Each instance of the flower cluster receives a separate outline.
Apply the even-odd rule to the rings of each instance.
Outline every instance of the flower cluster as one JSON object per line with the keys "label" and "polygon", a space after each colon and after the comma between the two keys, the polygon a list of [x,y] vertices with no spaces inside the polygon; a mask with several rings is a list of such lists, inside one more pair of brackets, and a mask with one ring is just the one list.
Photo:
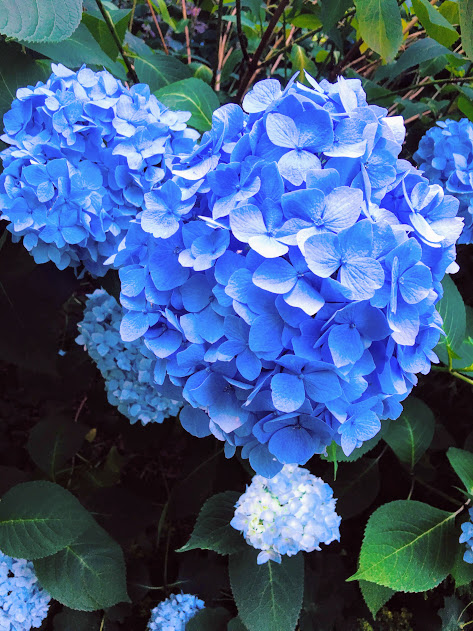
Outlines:
{"label": "flower cluster", "polygon": [[39,585],[31,562],[10,557],[0,552],[0,631],[27,631],[31,629],[40,627],[48,612],[50,597],[48,593]]}
{"label": "flower cluster", "polygon": [[196,596],[188,594],[174,594],[162,602],[152,610],[150,620],[147,627],[148,631],[185,631],[186,623],[200,610],[204,609],[205,603]]}
{"label": "flower cluster", "polygon": [[339,80],[335,85],[310,79],[312,88],[291,81],[283,92],[275,79],[260,81],[245,98],[243,108],[229,103],[213,113],[213,124],[192,155],[173,165],[174,177],[144,195],[144,209],[133,223],[114,260],[120,268],[123,340],[142,338],[156,358],[154,377],[158,385],[167,377],[180,388],[189,405],[180,413],[183,426],[196,436],[212,434],[225,442],[228,457],[240,446],[256,472],[271,478],[286,464],[303,464],[335,440],[347,455],[379,431],[381,418],[397,418],[419,372],[428,373],[442,324],[434,305],[442,295],[441,278],[455,268],[455,244],[464,224],[456,215],[459,202],[437,185],[431,186],[411,164],[398,158],[405,130],[400,117],[387,117],[385,109],[368,105],[359,80]]}
{"label": "flower cluster", "polygon": [[329,485],[313,475],[306,469],[292,465],[285,465],[279,473],[269,480],[259,475],[254,476],[251,484],[237,502],[234,516],[230,525],[242,532],[247,542],[255,548],[261,550],[257,558],[257,563],[262,564],[270,560],[281,562],[281,555],[295,556],[300,550],[308,552],[321,549],[320,543],[328,544],[340,538],[339,528],[341,519],[335,511],[336,500]]}
{"label": "flower cluster", "polygon": [[122,311],[115,299],[102,290],[97,290],[88,296],[82,321],[78,325],[80,334],[76,339],[77,343],[84,346],[104,377],[108,400],[113,405],[134,424],[139,420],[144,425],[150,422],[161,422],[167,417],[177,415],[182,404],[179,390],[169,382],[158,388],[154,383],[153,376],[154,355],[148,349],[142,340],[131,342],[123,342],[119,333]]}
{"label": "flower cluster", "polygon": [[135,85],[130,90],[106,71],[96,72],[84,67],[75,73],[61,65],[53,65],[53,73],[46,83],[39,82],[37,86],[19,89],[11,109],[4,116],[5,133],[1,139],[11,147],[1,153],[4,169],[0,179],[0,216],[10,222],[8,228],[17,240],[23,238],[23,243],[39,264],[51,260],[61,269],[82,264],[96,276],[106,272],[111,256],[124,236],[130,221],[142,206],[144,194],[164,179],[177,155],[191,152],[198,133],[185,127],[191,113],[170,111],[151,94],[148,85]]}
{"label": "flower cluster", "polygon": [[460,543],[466,543],[466,550],[463,557],[463,560],[468,563],[472,564],[473,562],[473,509],[469,509],[470,521],[461,524],[462,533],[459,540]]}
{"label": "flower cluster", "polygon": [[459,121],[452,120],[438,121],[437,125],[428,130],[421,140],[417,151],[413,156],[420,168],[431,183],[443,186],[447,193],[451,194],[458,198],[460,203],[459,215],[464,218],[465,224],[459,243],[473,243],[473,123],[466,118]]}

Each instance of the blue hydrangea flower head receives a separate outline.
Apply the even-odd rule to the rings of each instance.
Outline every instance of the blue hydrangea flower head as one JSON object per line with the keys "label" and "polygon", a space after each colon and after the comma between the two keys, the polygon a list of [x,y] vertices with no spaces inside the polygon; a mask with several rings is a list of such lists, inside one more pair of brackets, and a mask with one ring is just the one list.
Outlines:
{"label": "blue hydrangea flower head", "polygon": [[0,631],[27,631],[40,627],[47,615],[51,597],[39,584],[31,562],[10,557],[0,552]]}
{"label": "blue hydrangea flower head", "polygon": [[60,65],[52,64],[53,73],[46,83],[39,82],[36,86],[19,89],[11,108],[4,116],[5,132],[1,139],[10,146],[0,154],[5,168],[0,178],[0,212],[15,240],[23,239],[23,243],[39,264],[51,260],[60,268],[83,265],[95,275],[103,275],[113,262],[118,245],[122,241],[131,221],[141,209],[145,195],[169,173],[176,156],[192,152],[198,133],[185,127],[191,113],[170,111],[151,94],[148,86],[139,84],[129,89],[106,71],[94,72],[84,66],[76,73]]}
{"label": "blue hydrangea flower head", "polygon": [[199,611],[205,608],[205,603],[196,596],[182,593],[180,594],[174,594],[160,603],[152,610],[150,619],[147,627],[148,631],[185,631],[186,624]]}
{"label": "blue hydrangea flower head", "polygon": [[114,260],[120,267],[123,340],[142,339],[155,356],[154,378],[157,385],[168,379],[182,391],[186,404],[180,415],[181,424],[196,437],[212,434],[224,443],[229,458],[238,447],[258,474],[271,478],[286,464],[303,465],[335,440],[347,455],[379,432],[383,418],[395,419],[402,413],[402,403],[417,382],[417,373],[426,374],[438,359],[434,352],[443,325],[435,307],[442,294],[441,281],[445,273],[455,272],[455,244],[464,223],[457,215],[458,201],[437,184],[431,184],[407,161],[398,159],[405,133],[402,117],[389,117],[385,109],[368,104],[359,79],[340,79],[334,84],[309,78],[309,87],[291,80],[284,91],[275,79],[260,81],[244,99],[243,108],[230,103],[213,112],[212,126],[192,153],[172,163],[172,178],[155,186],[144,198],[144,211],[136,217]]}
{"label": "blue hydrangea flower head", "polygon": [[469,509],[470,521],[465,522],[461,525],[462,533],[459,540],[460,543],[464,543],[466,548],[463,558],[464,561],[470,564],[473,564],[473,509]]}
{"label": "blue hydrangea flower head", "polygon": [[459,243],[473,243],[473,123],[465,118],[458,121],[452,120],[438,121],[436,125],[428,130],[421,140],[417,151],[413,156],[419,167],[432,184],[438,184],[444,187],[446,192],[457,197],[460,203],[459,215],[464,218],[465,224],[463,231],[459,239]]}
{"label": "blue hydrangea flower head", "polygon": [[237,502],[234,517],[231,522],[232,527],[242,532],[248,544],[261,551],[257,558],[257,563],[262,564],[270,560],[281,562],[281,555],[292,556],[302,550],[308,552],[321,549],[320,543],[328,544],[340,538],[339,527],[342,520],[335,511],[336,500],[329,485],[313,475],[306,469],[293,465],[285,465],[281,471],[270,480],[258,475],[254,476],[250,485]]}
{"label": "blue hydrangea flower head", "polygon": [[104,378],[108,401],[134,424],[139,421],[144,425],[150,422],[162,422],[167,417],[176,416],[182,404],[178,389],[169,383],[158,388],[154,383],[153,373],[154,355],[141,339],[133,342],[124,342],[120,335],[120,327],[122,316],[122,309],[115,299],[102,290],[97,290],[92,294],[88,295],[83,319],[78,326],[80,334],[76,339],[77,343],[85,347]]}

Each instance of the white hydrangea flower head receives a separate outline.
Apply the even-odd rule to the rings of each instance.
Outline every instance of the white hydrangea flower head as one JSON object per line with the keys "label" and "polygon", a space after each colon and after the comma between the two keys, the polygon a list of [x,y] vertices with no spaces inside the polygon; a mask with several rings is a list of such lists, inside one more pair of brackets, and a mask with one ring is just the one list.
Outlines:
{"label": "white hydrangea flower head", "polygon": [[308,552],[321,549],[320,543],[328,544],[340,538],[339,529],[341,518],[335,511],[336,500],[333,496],[333,489],[320,478],[313,475],[307,469],[294,465],[285,465],[277,475],[270,479],[255,475],[250,485],[237,502],[234,517],[231,522],[231,526],[242,532],[248,544],[261,551],[257,559],[259,565],[271,560],[281,563],[281,555],[295,556],[300,550]]}

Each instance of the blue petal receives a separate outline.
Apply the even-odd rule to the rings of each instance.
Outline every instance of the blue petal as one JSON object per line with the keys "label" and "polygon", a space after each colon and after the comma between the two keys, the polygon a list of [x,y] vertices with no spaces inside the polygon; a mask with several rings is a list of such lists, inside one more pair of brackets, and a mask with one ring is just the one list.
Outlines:
{"label": "blue petal", "polygon": [[292,412],[300,408],[304,402],[305,398],[305,390],[303,381],[296,376],[286,373],[280,373],[273,376],[271,380],[271,388],[273,404],[279,410],[287,413]]}

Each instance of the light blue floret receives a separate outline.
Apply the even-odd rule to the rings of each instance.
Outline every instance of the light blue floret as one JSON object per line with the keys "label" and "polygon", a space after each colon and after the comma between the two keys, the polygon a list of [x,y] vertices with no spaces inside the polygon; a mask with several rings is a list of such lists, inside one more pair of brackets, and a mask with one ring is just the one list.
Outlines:
{"label": "light blue floret", "polygon": [[0,552],[0,631],[27,631],[40,627],[47,614],[51,597],[39,584],[31,562],[10,557]]}
{"label": "light blue floret", "polygon": [[61,65],[52,64],[53,73],[46,83],[39,82],[33,87],[19,89],[11,109],[4,116],[5,134],[0,138],[11,147],[1,153],[4,169],[0,179],[0,216],[9,221],[8,229],[16,241],[21,239],[38,263],[52,261],[60,268],[83,265],[95,275],[103,275],[112,263],[119,243],[123,240],[130,223],[141,209],[144,197],[156,184],[170,175],[170,170],[178,155],[191,153],[199,133],[186,127],[190,112],[172,112],[158,101],[147,85],[139,84],[129,89],[107,71],[94,72],[84,66],[76,73]]}
{"label": "light blue floret", "polygon": [[204,609],[205,603],[196,596],[182,593],[172,595],[152,610],[150,619],[147,627],[148,631],[185,631],[186,623],[200,610]]}
{"label": "light blue floret", "polygon": [[473,563],[473,509],[469,509],[470,521],[466,522],[461,525],[462,533],[458,542],[466,544],[466,549],[463,558],[464,561],[471,564]]}
{"label": "light blue floret", "polygon": [[161,422],[166,418],[177,414],[182,404],[178,389],[170,384],[158,388],[154,382],[153,372],[155,361],[154,354],[148,349],[143,341],[123,342],[119,333],[122,314],[122,309],[113,297],[109,296],[104,290],[97,290],[88,297],[83,319],[78,326],[80,334],[76,339],[77,343],[84,346],[104,377],[108,400],[113,405],[133,423],[139,421],[144,425],[150,422]]}
{"label": "light blue floret", "polygon": [[428,130],[419,143],[419,147],[414,157],[419,167],[431,183],[439,184],[445,188],[446,192],[458,198],[460,202],[459,215],[465,219],[465,226],[459,239],[459,243],[471,243],[473,239],[473,123],[465,118],[458,121],[452,120],[438,121],[436,125]]}

